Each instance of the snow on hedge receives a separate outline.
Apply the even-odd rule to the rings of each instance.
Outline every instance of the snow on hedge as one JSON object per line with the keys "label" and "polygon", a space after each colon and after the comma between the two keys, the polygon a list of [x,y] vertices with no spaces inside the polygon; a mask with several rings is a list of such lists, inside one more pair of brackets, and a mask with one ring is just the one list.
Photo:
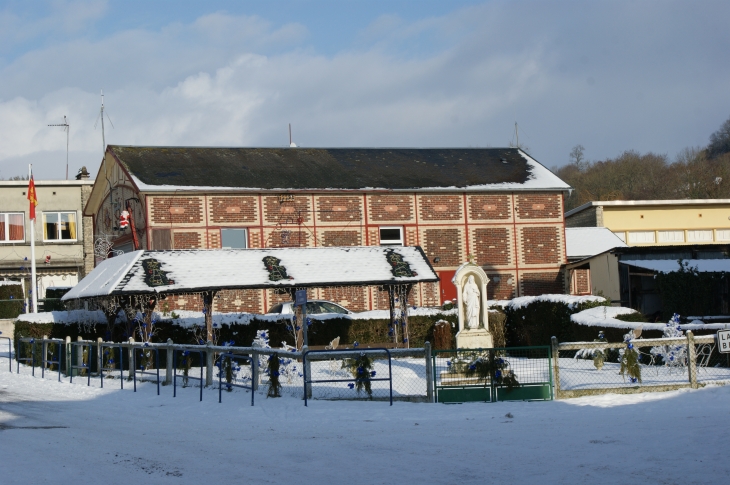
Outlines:
{"label": "snow on hedge", "polygon": [[[638,312],[630,308],[606,306],[600,306],[581,311],[575,314],[571,315],[571,321],[579,325],[608,328],[633,329],[641,327],[644,330],[656,330],[663,331],[666,327],[666,323],[627,322],[614,318],[620,315],[633,314]],[[700,320],[695,319],[689,323],[680,325],[682,330],[698,330],[703,329],[710,330],[730,328],[730,323],[713,323],[707,324]]]}
{"label": "snow on hedge", "polygon": [[515,298],[511,300],[500,300],[490,301],[490,303],[506,309],[515,310],[523,308],[537,301],[543,301],[566,304],[571,310],[582,304],[590,302],[606,302],[605,298],[599,296],[587,295],[582,296],[559,294],[545,294],[537,296],[527,296]]}

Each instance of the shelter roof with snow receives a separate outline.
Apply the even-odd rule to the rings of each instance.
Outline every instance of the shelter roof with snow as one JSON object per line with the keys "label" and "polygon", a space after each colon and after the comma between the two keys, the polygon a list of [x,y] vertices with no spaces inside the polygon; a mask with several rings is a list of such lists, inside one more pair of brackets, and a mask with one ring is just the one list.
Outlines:
{"label": "shelter roof with snow", "polygon": [[422,282],[435,282],[439,279],[420,247],[375,247],[332,247],[199,250],[133,251],[104,261],[61,299],[66,300],[151,293],[179,294],[224,289],[250,289],[385,285],[404,285]]}
{"label": "shelter roof with snow", "polygon": [[270,190],[350,190],[373,189],[408,190],[420,189],[533,190],[566,190],[570,187],[546,168],[521,150],[513,148],[249,148],[169,147],[116,146],[107,148],[120,163],[126,167],[141,191],[169,190],[180,187],[208,190],[212,188]]}
{"label": "shelter roof with snow", "polygon": [[573,261],[585,259],[618,247],[629,247],[608,228],[602,227],[581,227],[579,228],[565,228],[566,242],[566,254],[569,261]]}

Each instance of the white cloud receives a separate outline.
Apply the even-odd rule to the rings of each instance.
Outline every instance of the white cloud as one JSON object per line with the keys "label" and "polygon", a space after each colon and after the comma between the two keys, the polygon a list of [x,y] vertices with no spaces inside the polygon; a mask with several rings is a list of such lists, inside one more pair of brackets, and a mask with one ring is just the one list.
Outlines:
{"label": "white cloud", "polygon": [[101,156],[101,134],[93,128],[99,107],[99,88],[105,88],[107,110],[116,127],[107,131],[107,142],[115,144],[281,146],[288,144],[287,123],[293,123],[294,140],[301,146],[506,146],[517,118],[533,155],[547,166],[564,163],[571,146],[582,142],[591,157],[613,156],[628,148],[673,153],[687,145],[702,143],[727,116],[730,95],[724,87],[730,69],[722,62],[729,38],[705,32],[676,39],[675,25],[684,24],[688,29],[716,21],[717,15],[674,7],[661,14],[663,25],[646,24],[656,13],[644,6],[586,7],[581,15],[561,12],[539,3],[528,10],[501,3],[458,10],[447,16],[407,22],[395,15],[382,15],[360,34],[354,33],[356,49],[342,49],[337,55],[323,56],[307,45],[308,30],[298,23],[276,25],[260,17],[210,13],[188,24],[175,23],[155,31],[137,29],[112,33],[97,41],[82,37],[29,52],[0,69],[0,177],[24,172],[20,165],[29,161],[48,168],[48,178],[61,176],[56,159],[66,146],[62,131],[45,126],[70,116],[72,169],[84,164],[95,171]]}

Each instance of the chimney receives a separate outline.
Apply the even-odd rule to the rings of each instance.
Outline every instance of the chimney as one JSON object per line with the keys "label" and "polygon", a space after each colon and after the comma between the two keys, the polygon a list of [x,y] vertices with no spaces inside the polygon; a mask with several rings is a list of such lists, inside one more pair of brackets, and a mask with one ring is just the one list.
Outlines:
{"label": "chimney", "polygon": [[79,170],[76,176],[75,175],[76,180],[89,179],[90,177],[86,167],[82,166]]}

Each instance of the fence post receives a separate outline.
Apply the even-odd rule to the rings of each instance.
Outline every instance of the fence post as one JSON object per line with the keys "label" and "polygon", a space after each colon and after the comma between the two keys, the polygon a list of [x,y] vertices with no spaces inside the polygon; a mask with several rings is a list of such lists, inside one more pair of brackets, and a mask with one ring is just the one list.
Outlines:
{"label": "fence post", "polygon": [[[77,369],[81,369],[83,364],[83,350],[81,346],[77,346],[76,364],[77,368]],[[77,336],[77,342],[83,341],[81,336]],[[81,375],[81,371],[77,370],[77,373],[78,371],[80,376]]]}
{"label": "fence post", "polygon": [[97,337],[97,367],[99,375],[101,376],[103,364],[102,345],[103,341],[101,337]]}
{"label": "fence post", "polygon": [[697,378],[696,359],[696,349],[694,341],[694,336],[691,330],[686,332],[688,351],[688,363],[689,379],[691,388],[696,389],[698,388]]}
{"label": "fence post", "polygon": [[431,344],[427,340],[424,344],[425,361],[427,390],[427,399],[429,403],[433,403],[433,370],[432,365]]}
{"label": "fence post", "polygon": [[[305,375],[312,381],[311,366],[311,361],[307,359],[304,367],[306,371]],[[306,394],[306,399],[311,399],[312,395],[312,388],[310,384],[305,383],[304,390]],[[308,350],[308,346],[304,345],[302,348],[302,356]]]}
{"label": "fence post", "polygon": [[47,344],[46,339],[48,339],[48,335],[43,335],[42,340],[42,344],[41,353],[42,351],[41,358],[41,365],[44,370],[46,366],[43,361],[47,359]]}
{"label": "fence post", "polygon": [[173,361],[174,351],[172,347],[173,343],[173,339],[167,338],[166,359],[166,375],[164,384],[168,385],[172,384],[173,378]]}
{"label": "fence post", "polygon": [[213,384],[213,374],[214,356],[214,352],[209,348],[212,346],[212,342],[209,339],[206,343],[207,350],[206,351],[206,380],[205,385],[209,386]]}
{"label": "fence post", "polygon": [[252,351],[251,356],[251,368],[252,376],[251,374],[252,384],[252,390],[254,391],[258,390],[259,384],[259,355],[257,351]]}
{"label": "fence post", "polygon": [[66,370],[66,376],[71,376],[71,364],[72,366],[71,357],[71,340],[70,336],[65,336],[64,347],[65,362]]}
{"label": "fence post", "polygon": [[556,400],[561,398],[560,389],[559,362],[559,351],[558,340],[554,335],[551,339],[551,343],[553,359],[553,373],[555,385],[555,398]]}
{"label": "fence post", "polygon": [[[133,345],[128,346],[128,359],[129,367],[128,380],[134,379],[136,372],[136,366],[134,360],[134,349]],[[128,337],[128,343],[130,344],[134,344],[135,342],[133,337]]]}

